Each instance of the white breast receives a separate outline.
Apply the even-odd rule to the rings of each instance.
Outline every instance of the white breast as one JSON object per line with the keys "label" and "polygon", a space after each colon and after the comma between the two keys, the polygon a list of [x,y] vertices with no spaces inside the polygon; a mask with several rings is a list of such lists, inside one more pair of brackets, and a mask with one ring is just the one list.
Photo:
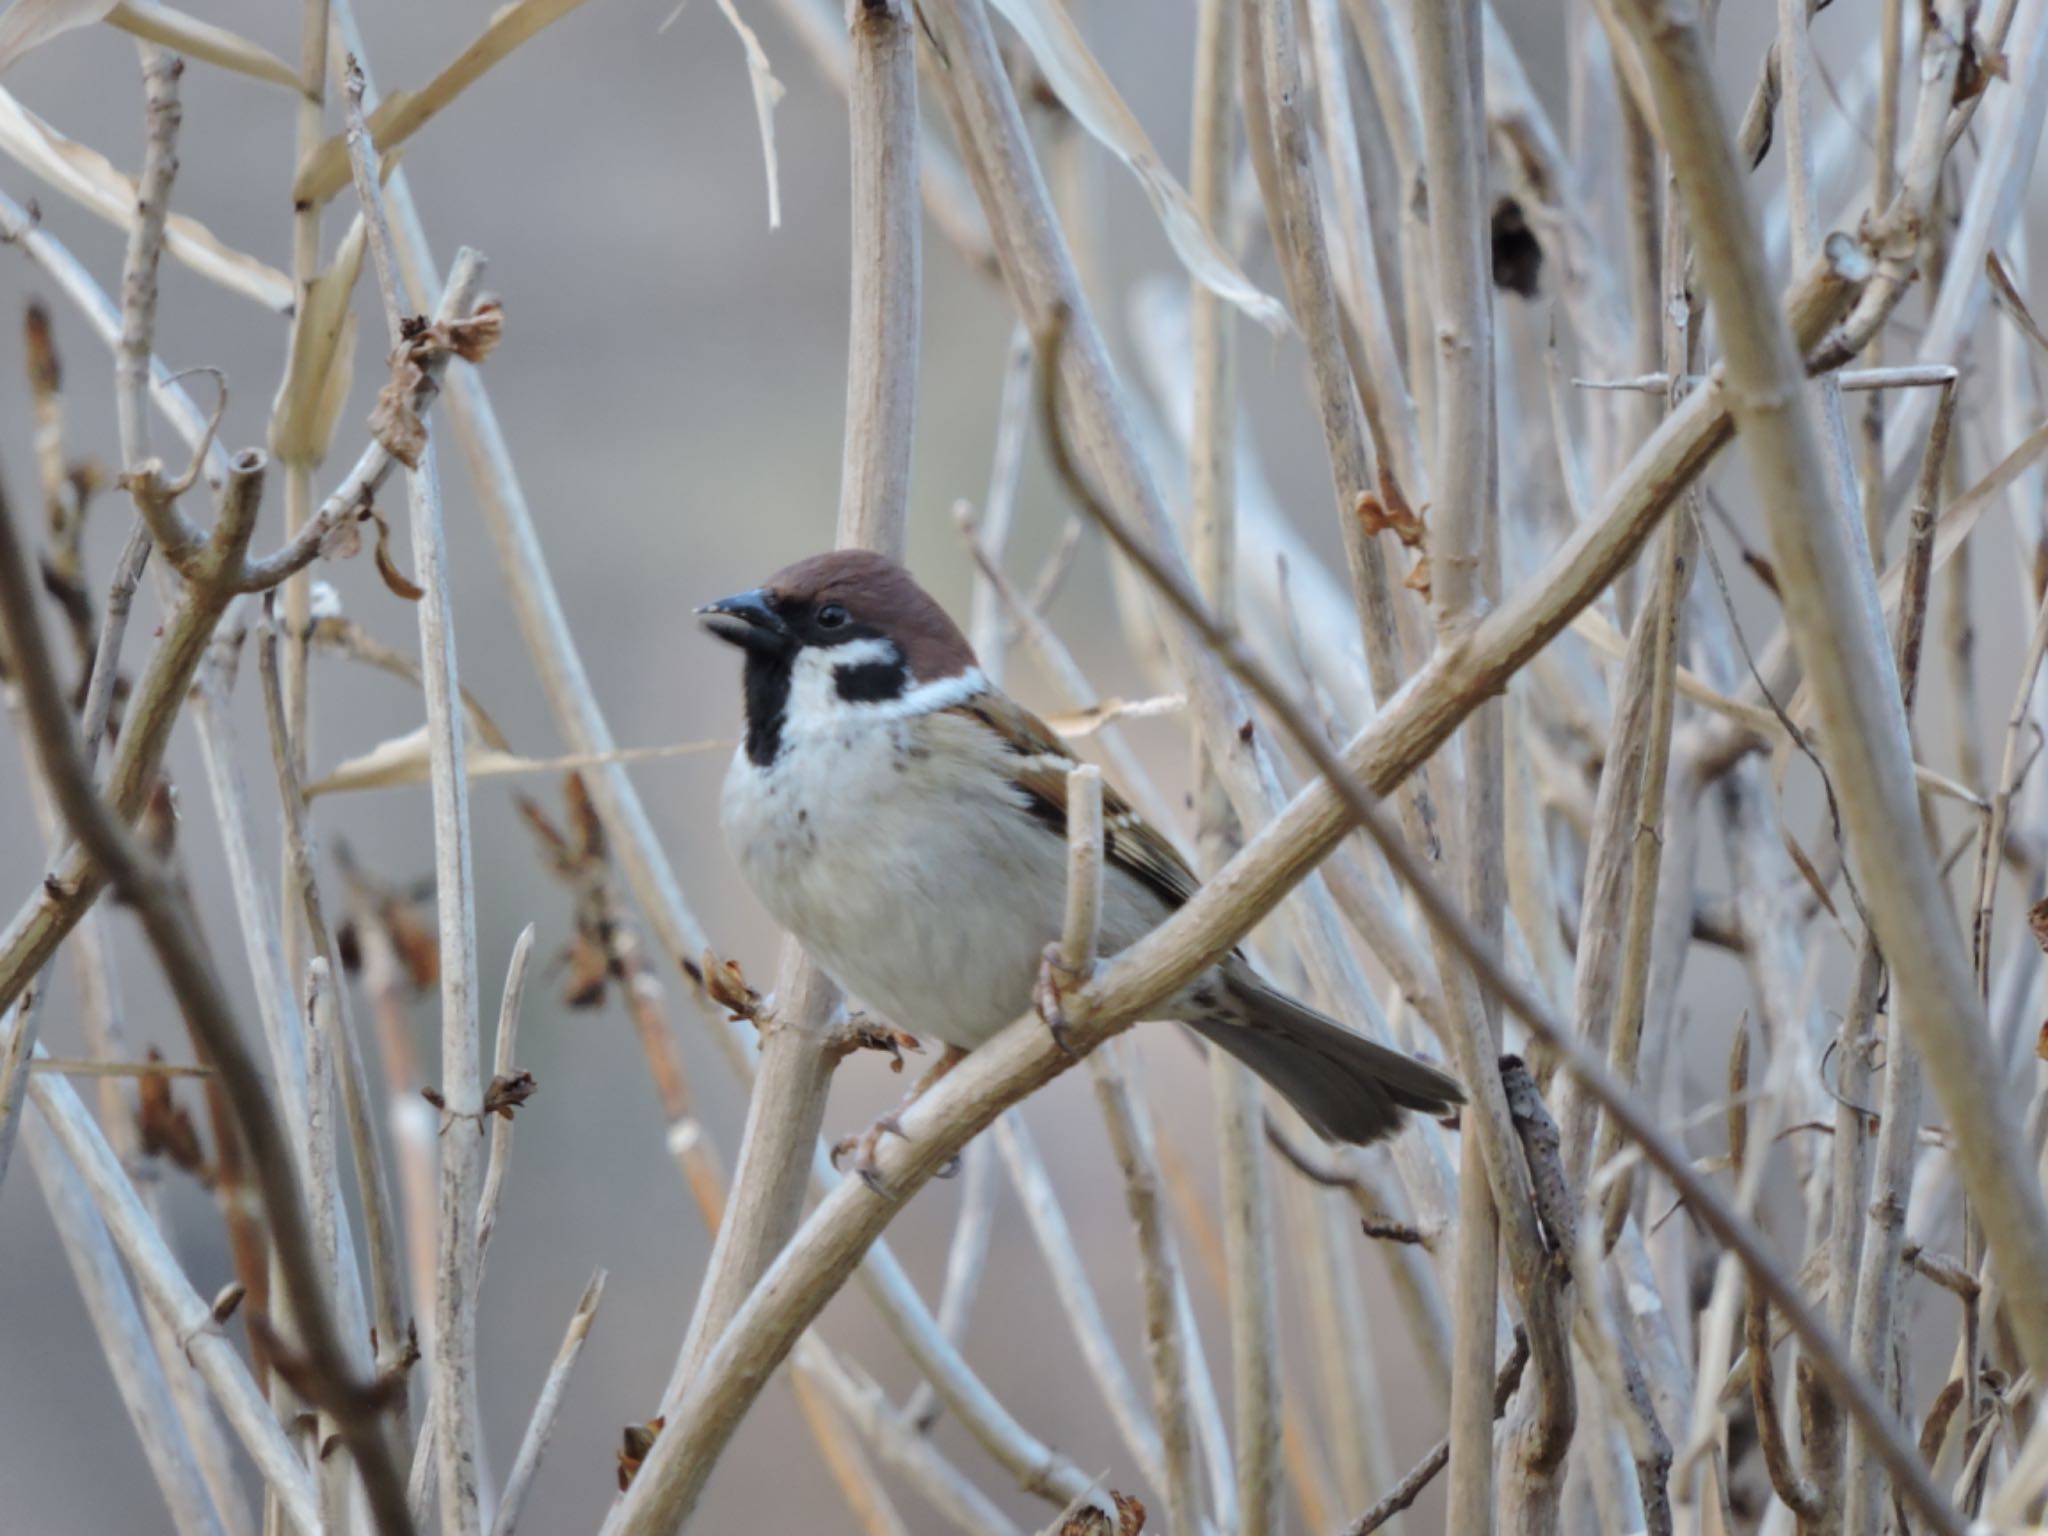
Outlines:
{"label": "white breast", "polygon": [[[913,1034],[971,1048],[1026,1010],[1044,946],[1058,937],[1064,901],[1064,840],[1022,811],[1022,794],[1009,783],[1005,751],[979,723],[953,714],[900,712],[902,701],[853,707],[812,690],[799,710],[800,677],[792,691],[781,753],[765,768],[737,753],[725,783],[721,814],[728,843],[756,895],[843,989],[872,1012]],[[1138,912],[1119,882],[1110,892],[1106,949],[1128,941],[1157,920],[1160,911]]]}

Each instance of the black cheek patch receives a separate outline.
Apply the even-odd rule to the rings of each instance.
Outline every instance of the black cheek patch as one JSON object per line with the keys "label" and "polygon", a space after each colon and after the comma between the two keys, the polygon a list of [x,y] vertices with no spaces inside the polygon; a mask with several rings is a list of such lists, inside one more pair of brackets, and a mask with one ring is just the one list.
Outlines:
{"label": "black cheek patch", "polygon": [[834,674],[837,696],[843,701],[854,703],[881,702],[901,697],[907,680],[901,661],[878,661],[838,667]]}

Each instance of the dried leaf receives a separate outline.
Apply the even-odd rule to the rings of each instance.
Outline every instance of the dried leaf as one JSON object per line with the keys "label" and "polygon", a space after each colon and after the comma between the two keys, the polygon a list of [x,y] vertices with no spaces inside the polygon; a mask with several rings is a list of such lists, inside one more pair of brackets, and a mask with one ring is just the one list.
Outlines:
{"label": "dried leaf", "polygon": [[17,0],[0,18],[0,73],[4,71],[26,53],[55,36],[101,21],[113,7],[114,0]]}
{"label": "dried leaf", "polygon": [[1136,174],[1177,256],[1195,279],[1277,335],[1287,327],[1286,311],[1278,301],[1255,286],[1200,219],[1186,193],[1165,166],[1136,117],[1088,47],[1069,11],[1057,0],[994,0],[994,7],[1011,24],[1066,109],[1085,130],[1120,158]]}
{"label": "dried leaf", "polygon": [[[145,1072],[138,1077],[137,1129],[144,1156],[163,1157],[188,1173],[201,1174],[204,1168],[204,1158],[195,1125],[187,1111],[175,1101],[171,1078],[163,1072]],[[152,1064],[163,1059],[153,1046],[145,1054]]]}
{"label": "dried leaf", "polygon": [[873,1050],[887,1053],[891,1058],[890,1071],[900,1074],[904,1069],[904,1052],[922,1054],[924,1048],[920,1040],[907,1032],[858,1014],[843,1035],[842,1051]]}
{"label": "dried leaf", "polygon": [[1934,1400],[1922,1429],[1919,1446],[1923,1458],[1930,1467],[1937,1462],[1951,1420],[1963,1400],[1965,1383],[1961,1375],[1949,1379]]}
{"label": "dried leaf", "polygon": [[386,904],[380,915],[408,978],[416,993],[424,993],[438,986],[440,971],[440,948],[437,926],[410,903],[393,902]]}
{"label": "dried leaf", "polygon": [[579,863],[602,862],[606,855],[603,827],[585,782],[580,774],[572,772],[565,776],[564,796],[575,855]]}
{"label": "dried leaf", "polygon": [[1430,558],[1425,554],[1418,558],[1415,564],[1404,579],[1403,586],[1407,589],[1417,592],[1426,600],[1432,596]]}
{"label": "dried leaf", "polygon": [[[138,192],[136,182],[118,169],[106,157],[60,133],[22,105],[11,93],[0,89],[0,151],[74,201],[125,231],[134,223]],[[296,296],[292,281],[280,271],[222,243],[204,224],[174,212],[166,220],[166,249],[176,259],[220,286],[244,295],[278,314],[292,314]]]}
{"label": "dried leaf", "polygon": [[1151,718],[1175,713],[1187,707],[1185,695],[1172,694],[1132,700],[1113,697],[1104,699],[1077,711],[1047,717],[1044,722],[1059,735],[1070,738],[1085,737],[1116,721]]}
{"label": "dried leaf", "polygon": [[708,996],[731,1013],[734,1018],[755,1019],[759,1010],[762,996],[748,984],[737,962],[719,957],[707,949],[701,960],[702,983]]}
{"label": "dried leaf", "polygon": [[1753,549],[1744,546],[1741,552],[1743,562],[1764,587],[1776,598],[1782,601],[1783,596],[1774,563]]}
{"label": "dried leaf", "polygon": [[2048,1060],[2048,1022],[2044,1022],[2037,1036],[2036,1055],[2043,1060]]}
{"label": "dried leaf", "polygon": [[1365,533],[1371,537],[1391,530],[1405,548],[1426,549],[1426,527],[1422,516],[1404,503],[1390,505],[1369,491],[1359,496],[1355,511]]}
{"label": "dried leaf", "polygon": [[352,382],[357,321],[351,300],[367,247],[365,222],[359,215],[342,240],[329,267],[313,279],[294,319],[286,368],[272,411],[269,433],[271,452],[287,463],[317,464],[324,458]]}
{"label": "dried leaf", "polygon": [[486,1089],[483,1101],[483,1112],[486,1116],[495,1114],[509,1121],[514,1119],[516,1110],[527,1102],[537,1091],[537,1081],[530,1071],[516,1069],[513,1073],[497,1075],[492,1078]]}
{"label": "dried leaf", "polygon": [[369,515],[376,524],[378,532],[374,556],[376,567],[387,587],[393,594],[407,601],[418,602],[425,596],[424,590],[408,579],[398,567],[389,550],[390,528],[386,519],[372,509]]}
{"label": "dried leaf", "polygon": [[1840,926],[1842,919],[1820,875],[1796,837],[1786,830],[1782,840],[1797,869],[1821,905]]}
{"label": "dried leaf", "polygon": [[1054,1536],[1141,1536],[1147,1515],[1146,1508],[1136,1497],[1106,1489],[1106,1496],[1114,1510],[1114,1521],[1108,1512],[1099,1507],[1092,1494],[1084,1496],[1067,1510],[1054,1530]]}
{"label": "dried leaf", "polygon": [[[430,760],[425,725],[405,735],[382,742],[368,752],[339,764],[331,773],[305,788],[309,800],[319,795],[427,783],[430,777]],[[479,743],[465,754],[465,770],[469,780],[544,773],[687,756],[733,749],[731,740],[712,740],[651,747],[622,749],[600,754],[574,754],[548,759],[533,759],[491,749]]]}
{"label": "dried leaf", "polygon": [[124,0],[110,9],[105,19],[111,25],[147,41],[156,42],[188,58],[197,59],[240,74],[298,91],[302,83],[296,68],[242,36],[150,0]]}
{"label": "dried leaf", "polygon": [[503,338],[504,320],[501,302],[493,298],[481,301],[467,318],[437,323],[430,331],[458,357],[472,364],[482,363],[495,349]]}
{"label": "dried leaf", "polygon": [[415,398],[427,378],[411,347],[404,347],[392,359],[390,376],[380,390],[369,424],[373,437],[395,458],[410,469],[417,469],[427,441],[425,424],[415,408]]}
{"label": "dried leaf", "polygon": [[42,302],[32,299],[26,307],[24,323],[24,343],[26,355],[26,369],[33,393],[39,397],[54,396],[61,391],[62,370],[51,332],[49,311]]}
{"label": "dried leaf", "polygon": [[626,1426],[622,1433],[622,1446],[618,1453],[618,1488],[622,1493],[627,1490],[665,1425],[665,1416],[658,1416],[643,1424]]}
{"label": "dried leaf", "polygon": [[224,1324],[230,1319],[246,1297],[246,1287],[240,1280],[229,1282],[218,1291],[210,1307],[210,1314],[215,1323]]}
{"label": "dried leaf", "polygon": [[2030,906],[2027,916],[2029,928],[2037,943],[2044,951],[2048,953],[2048,897]]}
{"label": "dried leaf", "polygon": [[575,1010],[593,1009],[603,1004],[611,975],[610,960],[602,947],[586,934],[580,932],[571,939],[562,957],[566,972],[562,996],[565,1006]]}

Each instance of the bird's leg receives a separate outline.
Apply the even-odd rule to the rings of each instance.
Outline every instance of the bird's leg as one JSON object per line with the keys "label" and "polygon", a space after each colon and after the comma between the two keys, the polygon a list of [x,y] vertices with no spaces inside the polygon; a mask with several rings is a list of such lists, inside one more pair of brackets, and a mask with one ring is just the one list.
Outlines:
{"label": "bird's leg", "polygon": [[[841,1139],[831,1148],[831,1161],[836,1169],[847,1152],[855,1153],[850,1168],[877,1194],[884,1193],[877,1162],[877,1150],[883,1136],[891,1134],[908,1139],[899,1116],[956,1066],[968,1054],[958,1047],[948,1044],[933,1066],[916,1081],[895,1108],[879,1117],[864,1131]],[[957,1158],[940,1170],[937,1177],[950,1177],[957,1169]]]}
{"label": "bird's leg", "polygon": [[1035,1008],[1060,1050],[1071,1058],[1077,1055],[1067,1039],[1068,1025],[1063,1002],[1066,991],[1087,981],[1086,974],[1067,965],[1062,958],[1060,943],[1047,943],[1042,953],[1040,968],[1033,987],[1032,1000]]}

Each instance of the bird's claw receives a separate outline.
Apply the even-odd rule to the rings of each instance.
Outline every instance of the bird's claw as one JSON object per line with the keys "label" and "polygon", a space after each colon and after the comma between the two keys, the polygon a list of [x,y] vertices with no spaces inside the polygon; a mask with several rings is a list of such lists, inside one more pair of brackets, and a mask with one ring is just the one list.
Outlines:
{"label": "bird's claw", "polygon": [[1068,1023],[1063,1004],[1064,986],[1080,979],[1062,959],[1059,944],[1046,945],[1042,954],[1040,968],[1033,986],[1032,998],[1035,1009],[1045,1024],[1056,1046],[1070,1058],[1077,1056],[1068,1039]]}
{"label": "bird's claw", "polygon": [[908,1139],[895,1111],[879,1116],[864,1132],[842,1138],[831,1148],[830,1161],[835,1169],[841,1168],[843,1158],[849,1153],[854,1153],[849,1170],[859,1176],[869,1189],[880,1196],[887,1193],[878,1165],[877,1150],[881,1140],[886,1134]]}

